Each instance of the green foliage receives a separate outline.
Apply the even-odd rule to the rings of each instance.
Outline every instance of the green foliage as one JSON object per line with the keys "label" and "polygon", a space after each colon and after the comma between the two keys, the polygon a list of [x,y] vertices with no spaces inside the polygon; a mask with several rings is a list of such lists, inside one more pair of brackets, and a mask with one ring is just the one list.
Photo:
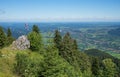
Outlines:
{"label": "green foliage", "polygon": [[73,49],[78,50],[78,48],[77,41],[75,40],[73,40]]}
{"label": "green foliage", "polygon": [[88,49],[90,50],[85,50],[84,52],[89,55],[99,57],[101,59],[110,58],[114,58],[112,56],[107,53],[104,52],[97,49]]}
{"label": "green foliage", "polygon": [[120,59],[120,53],[110,52],[106,52],[113,56],[119,59]]}
{"label": "green foliage", "polygon": [[[14,73],[21,77],[119,77],[120,75],[119,76],[120,69],[119,71],[120,65],[120,60],[111,56],[108,54],[95,49],[87,50],[86,49],[85,53],[78,50],[77,41],[73,39],[72,38],[69,33],[66,33],[63,39],[58,30],[55,31],[54,39],[50,39],[48,44],[43,45],[42,37],[39,31],[39,29],[35,24],[33,27],[33,31],[28,34],[28,38],[30,41],[30,48],[32,51],[28,50],[28,51],[21,50],[23,51],[16,50],[15,52],[14,51],[15,50],[4,48],[8,50],[0,50],[0,66],[3,66],[1,67],[0,68],[0,76],[3,77],[10,77],[14,74],[12,74],[11,73],[14,69]],[[8,29],[7,40],[8,41],[12,35],[10,29]],[[5,35],[1,27],[0,32],[1,33],[3,37],[0,36],[0,39],[4,37],[3,35]],[[8,69],[10,72],[10,75],[5,75],[5,73]],[[37,51],[38,52],[31,52],[33,51]],[[4,53],[8,52],[7,53],[7,54]],[[15,66],[14,67],[14,68],[11,67]],[[4,69],[8,68],[7,69],[7,70]],[[13,52],[15,53],[10,53]],[[53,43],[54,41],[54,45]],[[14,66],[13,64],[14,62]],[[14,76],[16,77],[16,75]],[[85,54],[86,53],[88,54]],[[111,59],[108,59],[109,58]],[[4,66],[5,65],[7,66]]]}
{"label": "green foliage", "polygon": [[91,69],[88,69],[83,72],[82,73],[82,77],[93,77],[91,71]]}
{"label": "green foliage", "polygon": [[40,54],[37,52],[22,53],[22,52],[17,54],[16,57],[15,70],[19,76],[32,77],[82,77],[82,73],[80,71],[76,71],[70,64],[65,61],[67,60],[65,60],[58,55],[58,52],[56,48],[54,47],[52,47],[48,46],[45,51],[41,54]]}
{"label": "green foliage", "polygon": [[3,48],[6,44],[6,36],[4,32],[2,27],[0,25],[0,48]]}
{"label": "green foliage", "polygon": [[15,56],[17,51],[16,50],[12,50],[12,48],[10,47],[5,47],[1,49],[0,50],[1,54],[0,61],[0,77],[17,77],[17,75],[13,73],[13,66],[15,65],[13,65],[15,61],[14,56]]}
{"label": "green foliage", "polygon": [[73,56],[76,58],[77,64],[78,64],[81,71],[84,72],[85,71],[89,73],[89,76],[91,74],[90,69],[91,71],[91,65],[89,57],[84,53],[79,51],[75,53],[77,54]]}
{"label": "green foliage", "polygon": [[6,44],[8,47],[11,43],[12,45],[12,43],[15,39],[14,37],[13,39],[12,33],[10,28],[8,28],[7,33]]}
{"label": "green foliage", "polygon": [[7,33],[7,37],[11,37],[12,36],[12,32],[11,32],[10,28],[8,28]]}
{"label": "green foliage", "polygon": [[74,52],[73,46],[73,42],[69,33],[66,33],[64,37],[63,37],[61,50],[59,51],[60,55],[64,58],[69,58],[66,56],[72,56],[73,53],[74,55],[73,50]]}
{"label": "green foliage", "polygon": [[[103,68],[104,68],[103,61],[101,61],[108,58],[112,59],[110,60],[114,62],[112,63],[115,63],[115,68],[117,72],[115,73],[115,77],[119,77],[120,75],[118,72],[120,72],[120,63],[119,65],[120,61],[120,60],[116,58],[115,58],[107,53],[101,51],[96,49],[88,49],[90,50],[86,50],[85,53],[89,54],[88,55],[92,56],[92,61],[91,59],[92,63],[94,60],[93,60],[95,56],[96,57],[99,59],[97,60],[100,64],[100,70],[98,71],[99,73],[99,75],[97,76],[104,77],[104,73]],[[95,66],[92,66],[92,68],[95,68]],[[92,70],[95,71],[95,70],[96,69]],[[97,71],[96,70],[96,72],[97,72]],[[93,56],[94,56],[94,57],[93,57]]]}
{"label": "green foliage", "polygon": [[32,31],[33,31],[37,33],[41,32],[40,31],[37,25],[33,25]]}
{"label": "green foliage", "polygon": [[68,50],[66,49],[74,50],[78,50],[77,41],[71,38],[70,33],[68,31],[63,38],[62,42],[62,46],[63,50]]}
{"label": "green foliage", "polygon": [[104,77],[115,77],[116,75],[116,71],[117,73],[116,68],[115,62],[114,64],[111,59],[104,59],[103,62],[104,67],[103,71]]}
{"label": "green foliage", "polygon": [[[120,72],[120,59],[114,57],[110,55],[109,54],[99,50],[95,49],[88,49],[90,50],[86,50],[85,53],[86,53],[90,56],[93,56],[98,57],[100,65],[102,62],[102,60],[106,59],[107,58],[113,59],[111,60],[116,64],[117,68],[116,66],[118,72]],[[116,75],[120,76],[120,73],[117,74],[116,72]],[[102,69],[102,66],[101,67]]]}
{"label": "green foliage", "polygon": [[12,42],[16,39],[12,37],[7,37],[6,40],[6,44],[7,46],[11,44],[12,44]]}
{"label": "green foliage", "polygon": [[40,33],[32,32],[28,34],[28,38],[30,41],[30,49],[33,51],[39,51],[40,49],[41,47],[42,49],[42,37]]}
{"label": "green foliage", "polygon": [[56,29],[54,36],[54,42],[56,47],[60,50],[61,50],[61,48],[62,36],[61,36],[59,31],[57,30]]}
{"label": "green foliage", "polygon": [[80,71],[75,70],[70,64],[69,66],[69,62],[68,64],[64,59],[60,57],[56,48],[52,46],[48,46],[47,51],[46,49],[46,54],[44,55],[45,57],[45,64],[46,62],[45,68],[45,72],[43,73],[45,76],[46,77],[81,77],[81,75],[82,75]]}
{"label": "green foliage", "polygon": [[92,57],[92,63],[91,61],[92,65],[92,70],[91,68],[93,75],[98,76],[99,76],[101,72],[100,71],[100,62],[98,58],[99,57]]}
{"label": "green foliage", "polygon": [[27,53],[22,53],[22,52],[17,54],[16,57],[16,61],[17,59],[15,66],[16,69],[21,72],[22,70],[22,73],[19,73],[19,76],[23,76],[28,77],[32,76],[33,77],[39,77],[37,76],[42,77],[82,77],[82,74],[80,70],[77,70],[72,66],[64,59],[60,56],[59,57],[59,53],[56,47],[53,46],[55,45],[49,44],[47,45],[46,45],[45,49],[41,50],[38,51],[40,52],[30,52],[26,54]]}
{"label": "green foliage", "polygon": [[78,51],[77,47],[77,43],[76,40],[72,39],[69,33],[66,33],[62,40],[63,41],[59,41],[61,42],[61,47],[59,51],[60,56],[63,58],[71,65],[76,69],[74,70],[85,72],[89,75],[85,76],[86,77],[91,75],[90,68],[91,70],[91,65],[89,59],[89,57],[85,54],[79,51]]}
{"label": "green foliage", "polygon": [[16,53],[16,58],[15,71],[17,74],[23,76],[26,68],[28,64],[27,63],[27,55],[26,54],[22,54],[18,53],[17,55]]}
{"label": "green foliage", "polygon": [[17,72],[17,74],[24,77],[24,76],[27,77],[31,77],[29,76],[33,77],[36,77],[41,76],[39,74],[42,70],[43,69],[42,64],[43,66],[43,61],[44,61],[42,56],[37,53],[17,53],[16,58],[15,68],[15,72]]}
{"label": "green foliage", "polygon": [[40,49],[41,47],[41,50],[43,45],[42,41],[42,37],[39,31],[39,29],[37,25],[33,25],[32,32],[31,31],[28,35],[28,38],[30,42],[30,49],[33,51],[39,51]]}
{"label": "green foliage", "polygon": [[72,40],[70,34],[67,32],[63,38],[62,44],[63,50],[66,50],[70,48],[72,49]]}

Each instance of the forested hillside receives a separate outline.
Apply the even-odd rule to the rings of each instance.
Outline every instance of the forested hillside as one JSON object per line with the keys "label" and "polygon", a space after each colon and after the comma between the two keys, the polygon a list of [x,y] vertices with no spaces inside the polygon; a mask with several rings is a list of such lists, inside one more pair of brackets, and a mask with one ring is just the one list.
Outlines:
{"label": "forested hillside", "polygon": [[4,32],[2,27],[0,27],[0,77],[120,77],[120,60],[111,56],[108,54],[103,52],[96,49],[87,50],[83,52],[78,49],[77,41],[71,37],[70,33],[68,31],[63,37],[59,31],[60,30],[55,30],[54,35],[54,37],[46,40],[43,39],[41,32],[38,27],[37,25],[33,25],[32,30],[32,31],[27,34],[28,39],[30,42],[30,48],[25,50],[13,49],[12,44],[13,41],[15,40],[13,36],[12,37],[12,32],[9,27],[6,34],[5,32]]}

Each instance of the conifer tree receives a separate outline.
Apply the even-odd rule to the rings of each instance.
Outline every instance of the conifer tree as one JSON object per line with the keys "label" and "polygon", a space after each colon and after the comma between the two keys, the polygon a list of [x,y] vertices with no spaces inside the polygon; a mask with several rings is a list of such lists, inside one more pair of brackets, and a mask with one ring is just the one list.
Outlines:
{"label": "conifer tree", "polygon": [[42,37],[39,31],[39,28],[35,25],[33,25],[33,31],[28,34],[28,38],[30,41],[30,49],[34,51],[38,51],[41,47],[42,48],[43,43],[42,42]]}
{"label": "conifer tree", "polygon": [[7,36],[6,41],[6,45],[8,45],[13,44],[11,43],[15,40],[14,39],[12,35],[11,29],[9,27],[7,30]]}
{"label": "conifer tree", "polygon": [[71,49],[71,44],[72,46],[71,42],[71,38],[69,33],[66,33],[64,37],[63,38],[61,46],[61,51],[59,51],[59,53],[62,57],[67,58],[67,56],[69,56],[72,50]]}
{"label": "conifer tree", "polygon": [[35,32],[32,32],[28,34],[28,38],[30,41],[30,49],[34,51],[38,51],[42,46],[42,39],[41,35]]}
{"label": "conifer tree", "polygon": [[7,37],[11,37],[12,36],[12,32],[11,32],[10,28],[8,28],[7,33]]}
{"label": "conifer tree", "polygon": [[41,32],[40,31],[38,26],[37,25],[33,25],[32,31],[36,32],[37,33]]}
{"label": "conifer tree", "polygon": [[69,32],[67,32],[63,38],[63,43],[62,41],[63,47],[64,47],[68,49],[70,49],[72,45],[72,42],[71,37]]}
{"label": "conifer tree", "polygon": [[59,51],[60,55],[70,64],[73,66],[74,66],[74,67],[77,71],[81,71],[87,73],[90,77],[91,75],[91,70],[90,72],[91,68],[91,63],[90,65],[89,57],[85,54],[77,50],[78,46],[77,48],[77,42],[72,39],[69,32],[67,32],[63,38],[62,43],[62,51]]}
{"label": "conifer tree", "polygon": [[0,48],[3,48],[6,44],[6,36],[4,32],[2,27],[0,27]]}
{"label": "conifer tree", "polygon": [[109,59],[104,59],[103,62],[104,69],[103,70],[104,77],[115,77],[117,72],[116,69],[116,67],[115,62],[114,64],[112,60],[108,58]]}
{"label": "conifer tree", "polygon": [[99,74],[99,70],[100,68],[99,65],[100,67],[99,61],[97,57],[92,57],[92,73],[96,76],[100,75]]}
{"label": "conifer tree", "polygon": [[73,40],[73,49],[78,50],[78,48],[77,41],[75,40]]}
{"label": "conifer tree", "polygon": [[57,50],[61,51],[61,46],[62,38],[59,31],[57,30],[56,29],[54,36],[54,40],[55,46],[59,49]]}

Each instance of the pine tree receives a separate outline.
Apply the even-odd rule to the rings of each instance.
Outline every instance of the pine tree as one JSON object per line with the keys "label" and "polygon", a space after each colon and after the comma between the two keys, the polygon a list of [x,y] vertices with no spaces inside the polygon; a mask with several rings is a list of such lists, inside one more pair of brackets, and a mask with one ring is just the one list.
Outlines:
{"label": "pine tree", "polygon": [[62,38],[59,31],[57,30],[56,29],[54,36],[54,40],[55,46],[59,49],[57,50],[61,51],[61,46]]}
{"label": "pine tree", "polygon": [[72,40],[69,32],[67,32],[63,38],[62,44],[63,44],[64,49],[70,49],[72,45]]}
{"label": "pine tree", "polygon": [[8,28],[7,33],[7,37],[11,37],[12,36],[12,32],[11,32],[10,28]]}
{"label": "pine tree", "polygon": [[67,32],[63,38],[62,43],[62,51],[59,51],[59,52],[61,56],[62,57],[70,64],[73,66],[74,66],[74,68],[78,71],[82,71],[83,73],[87,73],[87,75],[85,75],[85,77],[88,76],[90,77],[91,75],[91,65],[89,59],[89,57],[85,54],[79,51],[78,51],[77,47],[78,49],[77,44],[77,42],[73,40],[75,39],[72,39],[69,32]]}
{"label": "pine tree", "polygon": [[41,32],[40,31],[38,26],[37,25],[33,25],[32,31],[36,32],[37,33]]}
{"label": "pine tree", "polygon": [[116,69],[116,64],[114,63],[113,62],[111,59],[104,59],[103,62],[104,70],[103,68],[104,77],[115,77],[117,72]]}
{"label": "pine tree", "polygon": [[73,49],[78,50],[78,48],[77,41],[75,40],[73,40]]}
{"label": "pine tree", "polygon": [[12,44],[12,43],[15,39],[12,35],[11,29],[9,27],[7,30],[7,36],[6,41],[6,45],[8,45]]}
{"label": "pine tree", "polygon": [[92,73],[96,76],[100,75],[99,74],[100,66],[99,61],[97,57],[92,57]]}
{"label": "pine tree", "polygon": [[79,66],[76,59],[77,55],[76,57],[76,52],[77,51],[73,50],[73,41],[71,37],[69,32],[67,32],[63,38],[62,45],[62,47],[61,56],[73,66],[74,66],[76,70],[77,70],[81,69],[77,66]]}
{"label": "pine tree", "polygon": [[40,50],[41,47],[41,50],[43,45],[42,41],[42,37],[39,30],[38,26],[34,25],[33,26],[32,30],[34,30],[28,34],[28,38],[30,41],[30,49],[34,51],[36,51]]}
{"label": "pine tree", "polygon": [[38,51],[42,46],[42,38],[41,34],[39,34],[35,32],[32,32],[28,34],[28,38],[30,41],[30,49],[33,51]]}
{"label": "pine tree", "polygon": [[0,27],[0,48],[3,48],[6,44],[6,36],[4,32],[2,27]]}
{"label": "pine tree", "polygon": [[76,71],[78,70],[74,69],[73,65],[71,68],[71,65],[69,63],[59,56],[58,51],[59,50],[55,49],[57,48],[51,45],[48,45],[46,49],[47,50],[43,52],[45,52],[44,57],[45,55],[45,59],[44,62],[45,60],[44,69],[45,69],[43,73],[44,76],[47,77],[81,77],[81,71]]}
{"label": "pine tree", "polygon": [[66,56],[72,55],[71,50],[72,52],[71,47],[72,44],[71,43],[71,38],[69,33],[66,33],[64,37],[63,38],[61,45],[61,51],[59,51],[59,53],[62,57],[67,59],[68,57]]}

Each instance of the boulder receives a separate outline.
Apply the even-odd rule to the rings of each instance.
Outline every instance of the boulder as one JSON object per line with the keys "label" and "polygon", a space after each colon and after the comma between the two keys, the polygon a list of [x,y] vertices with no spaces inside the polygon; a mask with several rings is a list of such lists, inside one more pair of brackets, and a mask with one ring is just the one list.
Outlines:
{"label": "boulder", "polygon": [[24,35],[20,36],[15,42],[14,40],[12,44],[13,48],[13,49],[17,49],[22,50],[30,48],[30,42],[27,37],[26,35]]}

